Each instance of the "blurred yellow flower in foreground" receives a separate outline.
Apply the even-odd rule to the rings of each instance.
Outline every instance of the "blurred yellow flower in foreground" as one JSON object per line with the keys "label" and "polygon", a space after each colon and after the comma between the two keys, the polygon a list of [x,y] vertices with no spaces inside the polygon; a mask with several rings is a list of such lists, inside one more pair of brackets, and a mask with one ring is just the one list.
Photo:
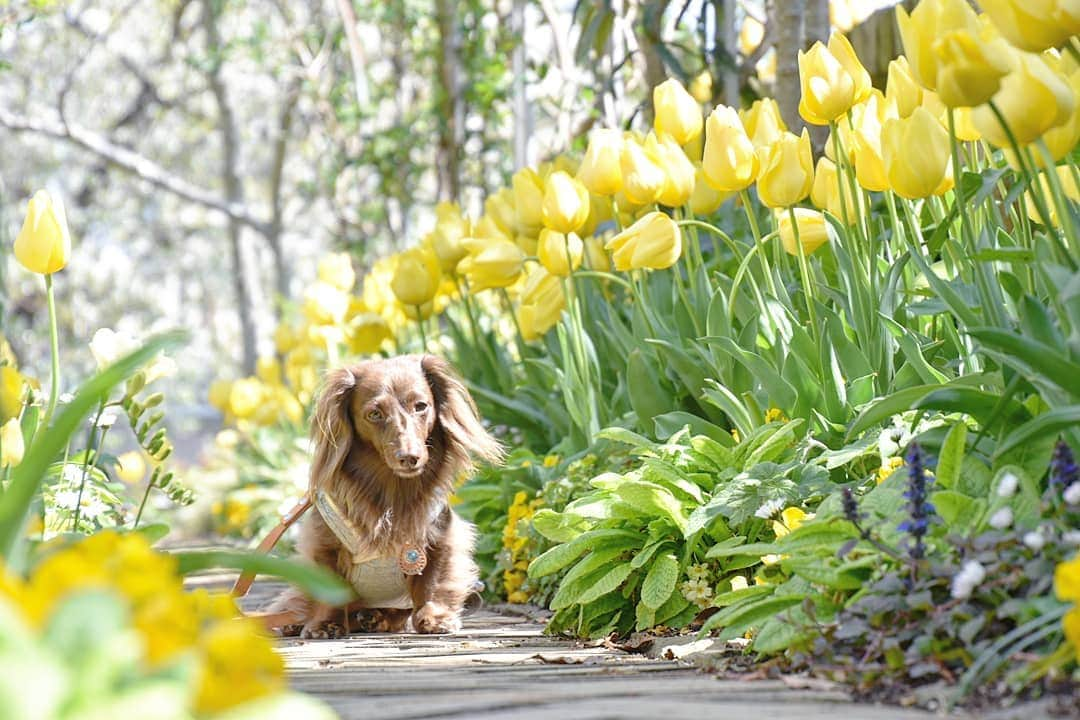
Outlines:
{"label": "blurred yellow flower in foreground", "polygon": [[21,427],[18,419],[13,417],[5,422],[0,427],[0,467],[13,467],[21,463],[25,452],[25,445]]}
{"label": "blurred yellow flower in foreground", "polygon": [[628,228],[616,235],[606,243],[605,248],[611,251],[616,270],[623,271],[635,269],[665,269],[675,264],[681,255],[682,249],[680,229],[668,215],[658,211],[654,211],[647,214]]}
{"label": "blurred yellow flower in foreground", "polygon": [[1074,35],[1080,34],[1080,5],[1074,0],[980,0],[979,5],[1004,37],[1016,47],[1031,52],[1040,52],[1049,48],[1060,47]]}
{"label": "blurred yellow flower in foreground", "polygon": [[43,274],[49,274],[57,272],[66,266],[71,250],[71,242],[63,202],[58,198],[53,198],[46,190],[38,190],[29,202],[27,216],[14,244],[14,256],[24,267],[32,272]]}
{"label": "blurred yellow flower in foreground", "polygon": [[[1077,101],[1068,81],[1053,70],[1042,56],[1029,53],[1014,52],[1015,69],[1002,80],[1000,88],[992,100],[1003,116],[1015,140],[1022,146],[1032,143],[1048,130],[1068,121],[1072,115]],[[1010,138],[989,106],[985,105],[975,109],[973,115],[975,127],[989,142],[998,147],[1011,148]]]}
{"label": "blurred yellow flower in foreground", "polygon": [[427,248],[417,246],[401,254],[391,282],[391,289],[398,301],[409,307],[421,306],[431,301],[438,291],[441,275],[438,257]]}
{"label": "blurred yellow flower in foreground", "polygon": [[463,242],[470,253],[458,264],[457,271],[466,277],[473,293],[486,289],[508,287],[516,282],[521,274],[526,255],[516,244],[507,240],[491,240],[479,238],[468,238]]}
{"label": "blurred yellow flower in foreground", "polygon": [[351,258],[347,252],[329,254],[320,259],[317,266],[317,276],[319,280],[344,292],[352,291],[356,278],[352,265]]}
{"label": "blurred yellow flower in foreground", "polygon": [[23,399],[27,386],[27,380],[16,368],[10,365],[2,365],[0,369],[0,422],[5,422],[20,415],[22,409]]}

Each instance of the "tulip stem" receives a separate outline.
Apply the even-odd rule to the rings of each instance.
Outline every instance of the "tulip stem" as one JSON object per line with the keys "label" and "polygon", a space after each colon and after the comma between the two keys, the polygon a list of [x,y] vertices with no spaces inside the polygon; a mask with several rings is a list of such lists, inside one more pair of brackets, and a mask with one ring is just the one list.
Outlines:
{"label": "tulip stem", "polygon": [[800,234],[796,217],[793,206],[789,206],[788,210],[795,242],[798,252],[799,264],[803,282],[808,317],[811,325],[811,335],[816,338],[818,329],[814,307],[814,295],[806,253],[800,238]]}
{"label": "tulip stem", "polygon": [[1054,224],[1043,194],[1041,185],[1033,168],[1029,168],[1023,152],[1004,115],[994,101],[990,100],[987,105],[991,110],[1009,141],[1011,147],[1023,174],[1027,179],[1030,193],[1049,236],[1057,247],[1063,258],[1075,272],[1078,266],[1063,243],[1059,233]]}
{"label": "tulip stem", "polygon": [[748,191],[744,188],[739,193],[755,244],[759,248],[758,256],[765,279],[770,293],[774,299],[778,297],[774,279],[765,249],[762,245],[761,233]]}
{"label": "tulip stem", "polygon": [[[1042,156],[1045,169],[1043,174],[1046,176],[1052,197],[1058,212],[1059,220],[1065,233],[1066,238],[1073,245],[1076,241],[1076,232],[1068,202],[1059,178],[1052,154],[1041,137],[1035,144],[1035,148]],[[1034,158],[1030,161],[1035,166]]]}
{"label": "tulip stem", "polygon": [[50,396],[46,411],[40,427],[47,430],[56,406],[59,395],[60,373],[58,326],[57,325],[54,287],[51,273],[46,273],[45,280],[48,312],[49,316],[50,334],[51,369],[51,379]]}
{"label": "tulip stem", "polygon": [[424,327],[424,321],[422,311],[422,307],[416,304],[415,308],[417,315],[417,324],[421,341],[421,352],[423,353],[427,352],[427,344],[426,333]]}
{"label": "tulip stem", "polygon": [[954,190],[955,201],[957,205],[961,223],[961,234],[970,254],[976,251],[973,232],[966,204],[966,199],[963,187],[963,175],[959,149],[959,141],[956,135],[955,122],[955,110],[950,106],[947,110],[947,120],[950,139],[950,145],[953,169]]}

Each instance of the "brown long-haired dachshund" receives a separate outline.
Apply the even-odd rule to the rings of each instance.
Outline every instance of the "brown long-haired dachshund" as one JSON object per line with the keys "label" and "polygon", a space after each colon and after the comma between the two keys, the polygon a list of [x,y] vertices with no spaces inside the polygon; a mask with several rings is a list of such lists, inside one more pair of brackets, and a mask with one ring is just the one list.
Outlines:
{"label": "brown long-haired dachshund", "polygon": [[430,355],[412,355],[363,362],[328,373],[311,425],[315,449],[309,487],[317,508],[304,519],[298,546],[303,557],[333,570],[352,584],[359,598],[344,609],[316,603],[294,589],[287,590],[274,602],[271,612],[290,612],[299,622],[285,633],[310,638],[341,637],[355,621],[361,629],[400,633],[409,623],[419,633],[449,633],[459,628],[461,611],[476,582],[478,573],[472,558],[474,531],[448,505],[455,481],[472,470],[474,460],[498,462],[504,451],[483,426],[469,392],[446,360]]}

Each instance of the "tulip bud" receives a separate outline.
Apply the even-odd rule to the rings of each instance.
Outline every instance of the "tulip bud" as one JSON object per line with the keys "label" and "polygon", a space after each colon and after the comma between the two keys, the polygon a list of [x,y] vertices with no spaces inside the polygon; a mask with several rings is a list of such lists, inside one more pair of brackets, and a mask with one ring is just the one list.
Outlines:
{"label": "tulip bud", "polygon": [[439,260],[441,270],[445,273],[452,274],[458,262],[465,256],[466,252],[461,240],[470,234],[470,222],[462,216],[460,209],[457,205],[446,202],[436,205],[436,224],[431,237],[431,248]]}
{"label": "tulip bud", "polygon": [[611,271],[611,261],[609,256],[604,247],[604,241],[594,236],[585,239],[584,243],[585,253],[584,251],[586,265],[590,270],[606,272]]}
{"label": "tulip bud", "polygon": [[703,104],[707,103],[711,103],[713,94],[713,80],[711,74],[708,69],[703,70],[692,79],[688,89],[690,93],[696,101]]}
{"label": "tulip bud", "polygon": [[[1076,99],[1068,82],[1053,71],[1041,55],[1016,52],[1015,57],[1016,65],[1013,71],[1002,80],[1000,89],[993,97],[993,102],[1002,114],[1016,141],[1021,145],[1032,143],[1048,130],[1069,121],[1076,106]],[[992,111],[987,105],[974,109],[973,119],[977,130],[992,144],[999,147],[1011,147],[1009,138]]]}
{"label": "tulip bud", "polygon": [[759,152],[760,169],[757,181],[758,196],[767,207],[780,208],[793,206],[808,196],[813,185],[813,163],[808,131],[804,128],[800,137],[786,131],[778,141]]}
{"label": "tulip bud", "polygon": [[862,188],[874,192],[884,191],[889,188],[882,155],[881,138],[882,122],[896,116],[895,107],[888,103],[876,89],[865,102],[855,107],[852,112],[853,128],[849,137],[857,181]]}
{"label": "tulip bud", "polygon": [[904,118],[909,117],[916,107],[922,105],[923,95],[923,89],[913,77],[906,57],[902,55],[889,62],[886,90],[886,99],[895,105],[899,117]]}
{"label": "tulip bud", "polygon": [[708,216],[715,212],[733,193],[716,190],[707,182],[702,167],[698,166],[695,171],[695,179],[694,190],[689,200],[691,211],[697,216]]}
{"label": "tulip bud", "polygon": [[582,240],[575,233],[565,234],[559,233],[545,228],[540,234],[538,244],[538,259],[545,269],[553,275],[561,277],[569,276],[573,270],[578,268],[582,262],[583,250]]}
{"label": "tulip bud", "polygon": [[[1072,90],[1076,102],[1072,113],[1067,121],[1046,131],[1041,138],[1049,151],[1054,163],[1061,161],[1075,148],[1080,139],[1080,70],[1074,62],[1068,62],[1060,58],[1053,58],[1057,63],[1057,72],[1065,78]],[[1033,155],[1039,167],[1045,167],[1046,163],[1041,152],[1035,148]],[[1051,60],[1047,55],[1043,55],[1044,59]],[[1005,154],[1010,155],[1011,150]]]}
{"label": "tulip bud", "polygon": [[416,247],[401,254],[391,282],[391,289],[398,301],[408,307],[420,306],[431,301],[437,293],[441,277],[438,260],[432,251],[422,247]]}
{"label": "tulip bud", "polygon": [[974,18],[964,27],[950,30],[937,40],[934,47],[937,57],[937,92],[943,103],[950,108],[979,106],[989,100],[999,89],[1002,77],[1011,69],[1008,46],[1001,38],[996,36],[990,27],[982,25]]}
{"label": "tulip bud", "polygon": [[24,267],[32,272],[43,274],[55,273],[64,268],[67,263],[72,248],[63,203],[59,198],[52,198],[46,190],[38,190],[29,202],[27,216],[14,244],[14,256]]}
{"label": "tulip bud", "polygon": [[365,312],[355,316],[350,320],[348,339],[349,349],[353,354],[364,355],[378,352],[385,341],[391,339],[394,335],[385,319],[375,313]]}
{"label": "tulip bud", "polygon": [[523,288],[517,315],[522,334],[525,340],[529,341],[539,338],[558,322],[566,305],[566,300],[560,280],[541,267],[536,267],[527,277]]}
{"label": "tulip bud", "polygon": [[1074,35],[1080,34],[1080,6],[1073,0],[980,0],[980,6],[999,31],[1012,45],[1029,52],[1037,52],[1062,46]]}
{"label": "tulip bud", "polygon": [[654,211],[649,213],[607,242],[605,248],[612,252],[615,269],[621,271],[636,269],[662,269],[670,267],[679,259],[682,250],[681,235],[679,228],[671,218],[662,212]]}
{"label": "tulip bud", "polygon": [[739,115],[746,133],[751,140],[755,148],[767,146],[778,140],[787,128],[780,114],[778,105],[773,98],[764,98],[754,102],[748,110],[740,111]]}
{"label": "tulip bud", "polygon": [[5,422],[20,415],[22,411],[23,401],[27,385],[26,379],[15,367],[3,364],[0,368],[0,422]]}
{"label": "tulip bud", "polygon": [[619,192],[623,185],[621,165],[621,159],[623,140],[620,130],[603,129],[592,132],[584,158],[578,171],[578,180],[594,195],[609,196]]}
{"label": "tulip bud", "polygon": [[854,224],[861,213],[865,212],[861,192],[853,199],[849,183],[840,177],[835,163],[824,157],[820,157],[817,164],[811,192],[811,200],[816,207],[827,211],[835,217],[849,224]]}
{"label": "tulip bud", "polygon": [[738,192],[749,186],[757,176],[759,168],[758,156],[753,145],[735,111],[730,107],[718,105],[709,116],[706,123],[706,140],[702,163],[703,175],[711,187],[722,192]]}
{"label": "tulip bud", "polygon": [[658,198],[658,203],[670,207],[681,207],[688,202],[693,191],[695,178],[694,167],[686,156],[681,147],[668,136],[664,136],[657,144],[658,152],[657,156],[665,173],[666,179],[664,186]]}
{"label": "tulip bud", "polygon": [[651,142],[648,137],[643,145],[630,138],[624,138],[620,162],[623,180],[623,191],[630,202],[635,205],[648,205],[656,202],[663,190],[667,177],[657,157],[655,136],[650,136]]}
{"label": "tulip bud", "polygon": [[17,418],[12,418],[0,425],[0,467],[14,467],[20,464],[26,451],[21,427]]}
{"label": "tulip bud", "polygon": [[464,241],[469,253],[458,265],[457,271],[468,279],[472,293],[491,288],[509,287],[517,281],[522,271],[526,255],[515,243],[505,240],[490,240],[478,238],[469,238]]}
{"label": "tulip bud", "polygon": [[799,112],[806,121],[813,124],[825,125],[843,116],[853,105],[866,97],[870,90],[869,74],[862,66],[844,35],[835,32],[830,39],[828,47],[817,41],[807,53],[799,51],[798,58],[802,95],[799,106]]}
{"label": "tulip bud", "polygon": [[898,194],[910,200],[940,194],[951,188],[953,182],[950,155],[950,143],[948,134],[936,119],[924,107],[918,107],[909,118],[893,118],[886,121],[882,129],[882,147],[884,164],[890,187]]}
{"label": "tulip bud", "polygon": [[[828,224],[823,214],[816,211],[804,208],[794,208],[795,226],[792,226],[791,212],[779,212],[777,218],[777,223],[781,241],[785,251],[794,256],[799,256],[799,244],[803,246],[803,251],[807,256],[829,241]],[[798,230],[798,242],[795,237],[795,228]]]}
{"label": "tulip bud", "polygon": [[561,233],[570,233],[580,229],[587,219],[590,208],[589,193],[585,186],[563,171],[556,171],[547,178],[542,205],[543,226]]}
{"label": "tulip bud", "polygon": [[653,99],[655,115],[655,129],[658,134],[670,136],[677,144],[683,145],[701,134],[703,122],[701,107],[677,79],[671,78],[653,88]]}
{"label": "tulip bud", "polygon": [[529,168],[524,168],[513,175],[512,184],[516,217],[515,227],[516,233],[528,236],[535,236],[543,224],[542,215],[542,208],[545,190],[543,181],[535,171]]}
{"label": "tulip bud", "polygon": [[512,189],[504,187],[487,197],[484,203],[485,216],[491,220],[504,235],[511,236],[515,233],[517,217],[514,205],[514,193]]}

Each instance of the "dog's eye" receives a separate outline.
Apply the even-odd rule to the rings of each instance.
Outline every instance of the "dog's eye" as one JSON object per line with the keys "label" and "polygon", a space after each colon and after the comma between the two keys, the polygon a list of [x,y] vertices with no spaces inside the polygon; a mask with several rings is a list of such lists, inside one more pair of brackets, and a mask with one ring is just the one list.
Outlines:
{"label": "dog's eye", "polygon": [[422,401],[415,404],[414,409],[416,413],[421,413],[427,410],[429,406],[428,403]]}
{"label": "dog's eye", "polygon": [[375,422],[382,420],[383,416],[382,411],[375,409],[370,411],[367,415],[368,420]]}

